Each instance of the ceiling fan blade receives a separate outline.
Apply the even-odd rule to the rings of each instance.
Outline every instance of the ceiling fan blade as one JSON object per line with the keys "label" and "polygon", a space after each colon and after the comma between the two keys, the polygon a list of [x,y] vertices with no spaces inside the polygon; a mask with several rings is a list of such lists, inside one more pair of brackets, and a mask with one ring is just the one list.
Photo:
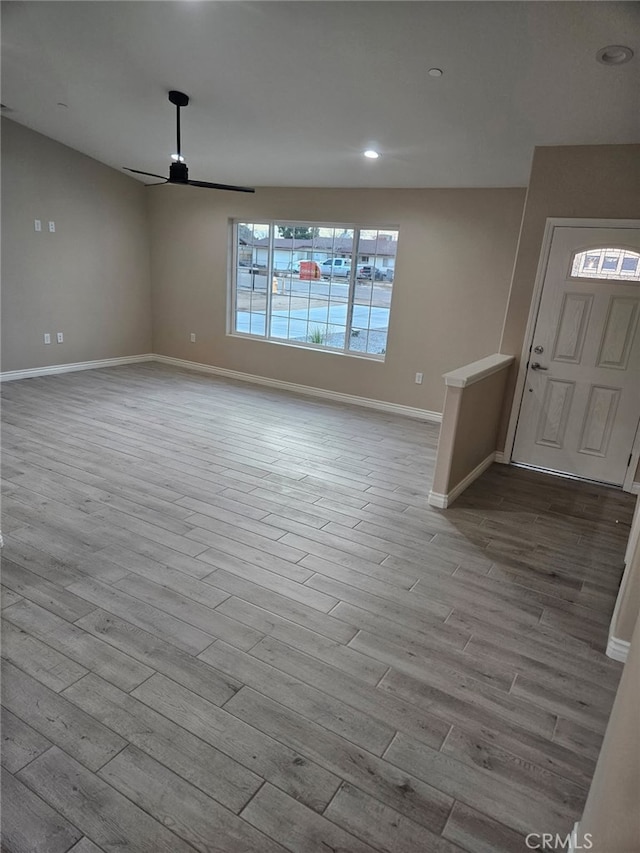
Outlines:
{"label": "ceiling fan blade", "polygon": [[161,176],[154,173],[149,173],[127,167],[123,167],[124,169],[133,173],[142,175],[147,176],[159,178],[165,182],[168,180],[165,176]]}
{"label": "ceiling fan blade", "polygon": [[251,193],[255,193],[255,189],[246,187],[231,185],[192,180],[186,181],[189,185],[206,188]]}

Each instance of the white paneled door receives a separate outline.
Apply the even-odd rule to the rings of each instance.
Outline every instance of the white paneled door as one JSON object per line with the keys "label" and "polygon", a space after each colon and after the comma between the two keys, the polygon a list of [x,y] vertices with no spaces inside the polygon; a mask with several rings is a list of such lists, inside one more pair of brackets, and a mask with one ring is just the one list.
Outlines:
{"label": "white paneled door", "polygon": [[553,232],[538,316],[532,343],[512,459],[518,462],[594,480],[620,485],[624,482],[640,417],[640,228],[556,227]]}

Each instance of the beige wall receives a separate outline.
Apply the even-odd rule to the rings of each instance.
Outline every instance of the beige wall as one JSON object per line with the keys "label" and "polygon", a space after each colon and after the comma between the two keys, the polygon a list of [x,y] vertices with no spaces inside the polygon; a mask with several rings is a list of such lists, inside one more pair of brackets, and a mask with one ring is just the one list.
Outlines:
{"label": "beige wall", "polygon": [[[2,371],[145,353],[151,349],[151,320],[148,231],[145,188],[136,181],[16,123],[2,119]],[[51,332],[53,342],[57,331],[64,333],[64,344],[43,345],[43,332]],[[35,233],[33,220],[42,219],[43,232]],[[55,221],[56,233],[48,233],[47,221]]]}
{"label": "beige wall", "polygon": [[[158,187],[149,190],[152,256],[154,352],[277,379],[441,412],[444,390],[441,375],[447,371],[496,351],[506,304],[524,198],[523,189],[435,190],[396,190],[260,189],[252,196],[178,187]],[[232,217],[255,221],[273,218],[399,226],[400,232],[387,355],[385,363],[226,336],[229,221]],[[424,385],[415,385],[415,372],[424,372]],[[197,334],[197,344],[188,342],[191,331]]]}
{"label": "beige wall", "polygon": [[448,495],[495,450],[502,402],[510,365],[506,365],[503,369],[464,388],[447,387],[432,490],[437,494]]}
{"label": "beige wall", "polygon": [[[604,146],[579,146],[541,147],[535,149],[507,312],[500,351],[520,358],[546,221],[548,217],[630,219],[640,219],[640,145],[608,145]],[[516,370],[505,401],[499,447],[503,447],[512,404]]]}
{"label": "beige wall", "polygon": [[640,612],[640,540],[638,536],[638,529],[640,525],[640,498],[635,511],[626,558],[626,567],[620,587],[609,632],[610,636],[629,643]]}
{"label": "beige wall", "polygon": [[615,638],[629,643],[640,612],[640,550],[636,550],[634,557],[628,567],[626,581],[619,591],[620,600],[615,622],[612,626],[612,633]]}
{"label": "beige wall", "polygon": [[628,658],[623,671],[580,825],[575,850],[591,849],[593,853],[636,853],[640,848],[640,758],[638,747],[640,727],[640,623],[638,621],[633,635]]}
{"label": "beige wall", "polygon": [[[145,189],[136,181],[4,118],[2,122],[3,279],[2,370],[8,370],[140,353],[150,351],[313,386],[439,411],[443,402],[442,373],[496,351],[506,306],[501,352],[520,355],[545,222],[548,217],[640,218],[640,145],[536,148],[526,202],[523,189],[435,190],[395,190],[259,189],[255,196],[173,187]],[[384,363],[226,336],[228,219],[237,217],[356,222],[400,226],[400,239],[387,359]],[[509,382],[498,447],[503,447],[514,381]],[[65,344],[44,346],[42,333],[64,331]],[[37,235],[32,228],[34,218],[41,218],[45,230]],[[46,231],[47,220],[56,220],[56,235]],[[423,386],[414,385],[414,374],[424,372]],[[515,247],[524,204],[524,214],[517,254]],[[507,293],[514,257],[516,261],[509,298]],[[189,332],[197,332],[197,345],[189,344]],[[153,290],[150,294],[149,241]]]}
{"label": "beige wall", "polygon": [[462,389],[457,435],[454,447],[454,454],[451,472],[450,489],[458,484],[490,454],[496,450],[497,430],[506,381],[509,373],[509,367],[467,388]]}

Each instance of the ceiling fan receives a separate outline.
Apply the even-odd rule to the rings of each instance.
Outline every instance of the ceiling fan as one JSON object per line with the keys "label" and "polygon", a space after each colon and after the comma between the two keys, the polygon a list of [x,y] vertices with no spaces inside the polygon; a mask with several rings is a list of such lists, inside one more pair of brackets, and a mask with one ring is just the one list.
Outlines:
{"label": "ceiling fan", "polygon": [[171,90],[168,94],[169,101],[176,106],[177,123],[177,153],[171,157],[175,161],[171,163],[168,178],[159,175],[125,167],[127,171],[137,174],[158,178],[165,183],[177,184],[216,189],[252,193],[256,192],[253,188],[194,180],[190,180],[188,176],[188,169],[181,152],[180,113],[180,109],[189,104],[189,96],[177,90]]}

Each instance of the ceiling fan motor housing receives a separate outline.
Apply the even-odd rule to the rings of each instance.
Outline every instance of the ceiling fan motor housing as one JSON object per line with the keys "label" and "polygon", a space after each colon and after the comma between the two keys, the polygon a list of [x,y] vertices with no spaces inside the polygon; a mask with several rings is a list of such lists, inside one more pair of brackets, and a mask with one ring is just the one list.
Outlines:
{"label": "ceiling fan motor housing", "polygon": [[173,104],[179,107],[186,107],[189,103],[189,97],[185,94],[177,90],[170,90],[168,94],[169,101]]}
{"label": "ceiling fan motor housing", "polygon": [[188,183],[188,169],[186,163],[182,162],[175,162],[170,164],[170,171],[169,182],[174,183]]}

